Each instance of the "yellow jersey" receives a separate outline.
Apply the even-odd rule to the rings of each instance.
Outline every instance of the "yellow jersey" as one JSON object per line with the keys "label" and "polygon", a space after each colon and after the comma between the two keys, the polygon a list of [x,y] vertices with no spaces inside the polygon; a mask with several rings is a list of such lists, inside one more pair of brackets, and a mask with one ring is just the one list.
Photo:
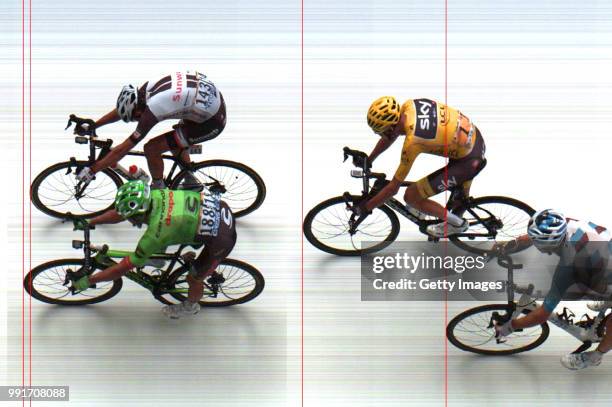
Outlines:
{"label": "yellow jersey", "polygon": [[394,177],[400,181],[404,181],[416,157],[421,153],[426,153],[441,156],[447,156],[451,159],[459,159],[465,157],[471,152],[476,140],[476,128],[470,119],[457,110],[446,105],[438,103],[433,100],[421,98],[406,101],[401,107],[401,111],[405,116],[405,139],[402,149],[400,165],[397,170]]}

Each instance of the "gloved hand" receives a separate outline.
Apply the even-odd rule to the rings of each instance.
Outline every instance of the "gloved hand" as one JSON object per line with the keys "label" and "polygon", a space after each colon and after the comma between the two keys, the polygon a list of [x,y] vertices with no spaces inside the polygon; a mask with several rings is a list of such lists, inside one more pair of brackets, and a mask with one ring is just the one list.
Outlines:
{"label": "gloved hand", "polygon": [[89,278],[88,276],[84,276],[80,278],[72,281],[72,287],[73,291],[76,291],[81,292],[87,290],[90,286]]}
{"label": "gloved hand", "polygon": [[76,124],[74,130],[74,134],[80,135],[81,136],[85,136],[93,134],[93,130],[94,128],[88,123],[79,123],[81,124]]}
{"label": "gloved hand", "polygon": [[498,340],[499,339],[509,336],[514,330],[512,326],[512,320],[510,320],[505,323],[500,325],[495,324],[497,325],[494,326],[495,330],[495,336]]}
{"label": "gloved hand", "polygon": [[[353,156],[353,165],[359,168],[363,168],[364,167],[365,161],[368,156],[365,154],[361,155],[357,155]],[[371,164],[370,160],[368,160],[367,165],[367,170],[371,169],[372,164]]]}
{"label": "gloved hand", "polygon": [[84,167],[77,175],[76,177],[78,181],[88,183],[95,178],[95,174],[93,172],[90,167]]}
{"label": "gloved hand", "polygon": [[367,209],[366,207],[367,199],[363,199],[360,201],[358,201],[353,204],[353,212],[354,212],[356,216],[360,217],[362,216],[366,216],[372,213],[372,211]]}
{"label": "gloved hand", "polygon": [[74,231],[79,230],[85,230],[85,226],[89,226],[89,229],[94,229],[95,227],[89,224],[89,223],[86,219],[80,218],[74,218],[73,221]]}

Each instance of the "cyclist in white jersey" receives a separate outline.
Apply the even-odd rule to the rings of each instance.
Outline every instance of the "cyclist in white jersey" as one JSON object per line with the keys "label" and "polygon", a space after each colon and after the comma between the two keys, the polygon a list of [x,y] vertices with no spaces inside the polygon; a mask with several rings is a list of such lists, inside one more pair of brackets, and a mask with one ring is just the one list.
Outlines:
{"label": "cyclist in white jersey", "polygon": [[[77,176],[78,180],[87,181],[92,179],[95,173],[115,164],[146,136],[159,121],[176,119],[180,122],[173,127],[174,130],[153,138],[144,145],[144,150],[153,180],[152,187],[157,188],[165,187],[163,180],[164,167],[162,153],[169,151],[181,157],[185,162],[190,162],[187,146],[210,140],[218,136],[224,129],[226,122],[226,110],[223,97],[214,84],[205,75],[198,72],[185,70],[174,72],[159,79],[146,82],[137,89],[131,85],[124,86],[117,100],[116,108],[99,119],[96,123],[96,128],[121,120],[126,122],[137,121],[137,127],[130,137],[114,148],[104,157],[92,165],[81,170]],[[187,184],[198,183],[192,176],[185,180]]]}
{"label": "cyclist in white jersey", "polygon": [[[558,304],[567,290],[575,284],[579,284],[606,300],[612,297],[612,290],[607,272],[612,246],[612,236],[606,228],[587,221],[582,221],[571,218],[565,218],[562,214],[547,208],[534,214],[529,223],[527,234],[508,242],[501,243],[497,248],[508,254],[526,248],[532,244],[541,252],[558,255],[560,259],[555,271],[550,289],[541,306],[525,316],[511,320],[495,327],[497,337],[506,337],[516,330],[539,325],[545,322]],[[562,366],[572,370],[576,370],[599,365],[604,354],[612,349],[612,319],[611,314],[601,323],[605,324],[605,333],[596,350],[577,354],[568,354],[561,358]],[[612,305],[609,301],[593,301],[588,304],[588,308],[594,311],[606,309]]]}

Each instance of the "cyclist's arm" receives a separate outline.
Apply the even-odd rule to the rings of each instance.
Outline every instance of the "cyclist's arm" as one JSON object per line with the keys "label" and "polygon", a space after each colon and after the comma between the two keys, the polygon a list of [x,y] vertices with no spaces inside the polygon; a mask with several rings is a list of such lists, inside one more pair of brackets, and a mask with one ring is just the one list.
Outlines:
{"label": "cyclist's arm", "polygon": [[524,317],[513,320],[512,325],[513,329],[522,329],[538,325],[544,323],[559,303],[567,289],[574,284],[573,271],[573,267],[559,264],[555,271],[549,291],[544,300],[542,305],[535,310]]}
{"label": "cyclist's arm", "polygon": [[116,109],[113,109],[113,110],[106,114],[102,117],[96,121],[96,128],[98,128],[111,123],[117,122],[120,118]]}
{"label": "cyclist's arm", "polygon": [[120,144],[114,148],[105,156],[101,159],[97,161],[92,165],[91,170],[95,173],[100,171],[106,168],[116,165],[118,161],[122,159],[135,145],[131,136]]}
{"label": "cyclist's arm", "polygon": [[150,109],[146,108],[139,120],[136,130],[131,134],[129,138],[114,148],[103,158],[95,163],[91,168],[94,173],[114,165],[120,160],[138,143],[146,136],[153,126],[159,122]]}
{"label": "cyclist's arm", "polygon": [[526,316],[516,319],[512,320],[512,326],[514,330],[523,329],[534,326],[539,325],[547,321],[552,311],[548,311],[544,306],[540,306]]}
{"label": "cyclist's arm", "polygon": [[379,155],[385,151],[394,143],[398,136],[395,136],[391,138],[384,137],[380,137],[377,143],[372,151],[368,157],[369,162],[372,163]]}
{"label": "cyclist's arm", "polygon": [[104,281],[112,281],[118,279],[133,268],[129,263],[124,260],[128,258],[124,258],[122,261],[107,268],[100,272],[96,273],[89,277],[90,284],[93,284]]}
{"label": "cyclist's arm", "polygon": [[410,145],[403,148],[401,157],[400,164],[394,176],[394,180],[398,181],[399,183],[403,182],[406,178],[416,158],[420,153],[421,151],[419,147],[414,145]]}
{"label": "cyclist's arm", "polygon": [[524,234],[516,238],[516,239],[505,242],[500,243],[496,243],[496,246],[502,248],[505,254],[510,254],[521,251],[531,246],[532,242],[528,235]]}
{"label": "cyclist's arm", "polygon": [[402,183],[394,178],[381,190],[365,204],[365,210],[371,211],[376,208],[380,206],[385,202],[392,197],[398,192]]}
{"label": "cyclist's arm", "polygon": [[154,254],[164,252],[167,247],[160,240],[155,237],[154,232],[150,232],[151,224],[139,241],[136,250],[127,257],[121,260],[132,267],[138,267],[143,266],[150,257]]}
{"label": "cyclist's arm", "polygon": [[115,209],[111,209],[91,219],[87,222],[92,226],[100,224],[112,224],[119,223],[125,220],[123,217],[121,217]]}

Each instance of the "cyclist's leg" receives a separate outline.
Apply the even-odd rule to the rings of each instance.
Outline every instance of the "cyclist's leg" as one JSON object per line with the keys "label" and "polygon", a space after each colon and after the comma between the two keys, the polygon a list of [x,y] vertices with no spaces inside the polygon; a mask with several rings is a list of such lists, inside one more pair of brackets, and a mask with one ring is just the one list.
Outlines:
{"label": "cyclist's leg", "polygon": [[174,139],[176,133],[175,131],[171,131],[158,136],[147,142],[144,146],[144,151],[153,182],[153,185],[161,185],[163,182],[164,168],[164,164],[162,156],[164,152],[170,151],[171,147],[169,141]]}
{"label": "cyclist's leg", "polygon": [[601,342],[597,347],[597,351],[604,354],[612,349],[612,318],[610,313],[606,319],[605,332]]}
{"label": "cyclist's leg", "polygon": [[484,157],[485,148],[483,139],[477,130],[477,140],[471,152],[466,157],[459,159],[451,159],[447,166],[441,168],[420,180],[406,189],[404,197],[408,204],[423,212],[442,219],[446,217],[450,221],[459,222],[461,219],[446,210],[443,206],[428,198],[447,190],[452,190],[458,187],[462,187],[467,188],[468,193],[473,178],[483,169],[486,164]]}

